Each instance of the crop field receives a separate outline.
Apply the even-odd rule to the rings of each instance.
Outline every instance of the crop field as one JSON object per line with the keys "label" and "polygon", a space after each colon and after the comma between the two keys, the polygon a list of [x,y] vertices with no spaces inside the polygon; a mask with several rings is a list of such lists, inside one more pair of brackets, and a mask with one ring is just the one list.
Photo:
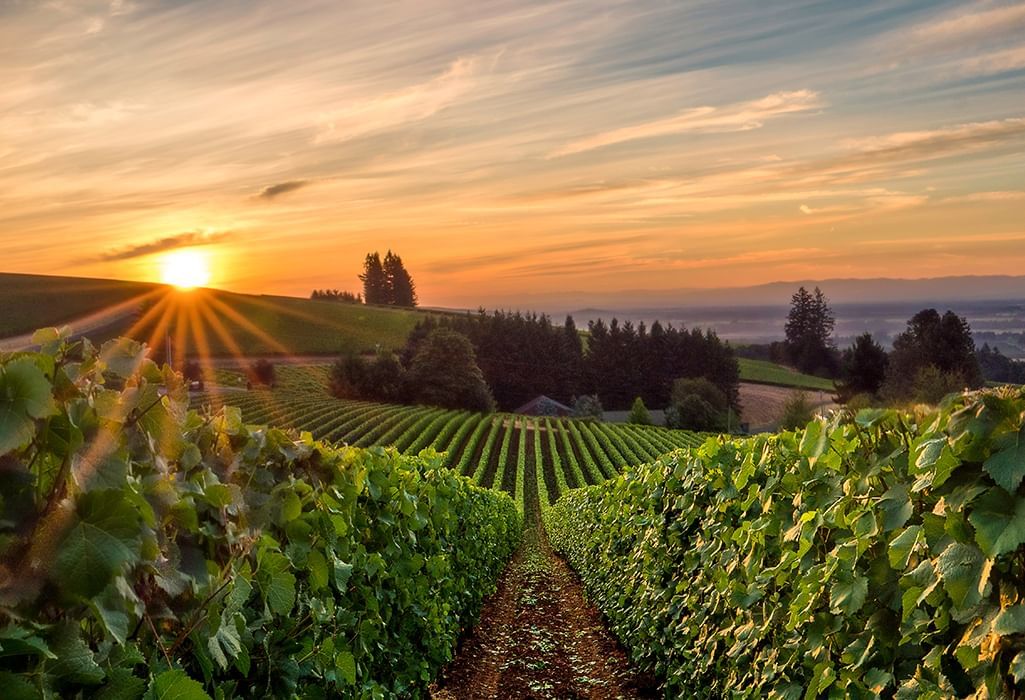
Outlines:
{"label": "crop field", "polygon": [[[428,447],[445,454],[444,463],[484,487],[494,487],[509,492],[522,507],[535,490],[542,507],[550,504],[568,489],[598,483],[618,474],[624,466],[645,463],[677,448],[701,444],[703,437],[696,433],[654,427],[497,413],[488,415],[422,406],[404,406],[332,398],[315,379],[324,369],[280,367],[287,389],[225,390],[195,396],[193,406],[230,404],[239,408],[246,423],[288,427],[310,432],[316,440],[359,447],[394,446],[400,453],[413,455]],[[305,386],[302,392],[290,387]]]}

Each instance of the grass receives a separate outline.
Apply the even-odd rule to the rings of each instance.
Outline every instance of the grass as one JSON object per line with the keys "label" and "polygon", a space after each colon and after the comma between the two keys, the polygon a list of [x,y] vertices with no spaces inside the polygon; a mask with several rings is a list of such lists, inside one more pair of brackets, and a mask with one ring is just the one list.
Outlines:
{"label": "grass", "polygon": [[738,358],[741,381],[790,387],[827,391],[832,391],[834,387],[833,380],[801,373],[791,368],[767,361],[744,358]]}
{"label": "grass", "polygon": [[177,358],[202,354],[215,357],[275,355],[320,355],[402,348],[414,325],[432,312],[378,307],[287,297],[249,295],[205,289],[182,293],[162,285],[34,275],[0,274],[0,339],[28,333],[40,327],[57,326],[142,296],[133,312],[87,335],[97,343],[123,334],[161,346],[166,336],[172,337]]}
{"label": "grass", "polygon": [[160,289],[158,285],[110,280],[6,273],[0,273],[0,338],[30,333],[41,327],[59,325],[102,309],[112,307],[136,297]]}

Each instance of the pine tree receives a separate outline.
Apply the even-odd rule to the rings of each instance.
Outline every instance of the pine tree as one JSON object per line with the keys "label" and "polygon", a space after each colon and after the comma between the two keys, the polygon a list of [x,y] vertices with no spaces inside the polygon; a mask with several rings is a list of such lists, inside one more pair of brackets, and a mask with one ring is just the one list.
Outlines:
{"label": "pine tree", "polygon": [[785,344],[786,353],[789,361],[802,371],[834,376],[838,368],[836,353],[831,338],[835,322],[835,318],[822,291],[816,286],[814,296],[802,286],[792,297],[791,306],[785,326],[786,339]]}
{"label": "pine tree", "polygon": [[367,254],[364,265],[364,273],[359,276],[364,286],[363,298],[366,304],[385,304],[389,303],[390,294],[386,276],[379,253],[375,252]]}
{"label": "pine tree", "polygon": [[387,298],[385,302],[389,305],[412,308],[417,305],[415,285],[399,256],[388,249],[383,262],[383,270],[387,291]]}

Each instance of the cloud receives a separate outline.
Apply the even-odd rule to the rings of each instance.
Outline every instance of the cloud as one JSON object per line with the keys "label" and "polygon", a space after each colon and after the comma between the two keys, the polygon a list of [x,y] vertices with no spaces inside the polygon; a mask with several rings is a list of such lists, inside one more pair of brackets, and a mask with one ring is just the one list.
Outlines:
{"label": "cloud", "polygon": [[940,19],[920,25],[912,30],[913,41],[908,42],[912,45],[933,44],[943,44],[946,48],[967,42],[982,41],[991,42],[1003,35],[1014,35],[1025,28],[1025,3],[993,7],[983,3],[976,3],[967,10],[960,10],[955,14],[949,14]]}
{"label": "cloud", "polygon": [[154,240],[149,242],[110,250],[99,256],[96,260],[107,262],[127,260],[174,249],[214,244],[222,241],[229,236],[229,232],[216,232],[210,233],[199,231],[189,231]]}
{"label": "cloud", "polygon": [[803,203],[799,208],[800,211],[806,215],[812,215],[816,211],[807,205]]}
{"label": "cloud", "polygon": [[550,244],[534,248],[500,252],[483,255],[441,260],[428,265],[426,269],[432,272],[447,273],[493,267],[525,259],[534,258],[554,253],[578,252],[640,242],[649,238],[645,234],[609,238],[591,239],[565,242],[558,244]]}
{"label": "cloud", "polygon": [[805,89],[794,91],[774,93],[760,99],[718,107],[704,106],[686,110],[674,116],[604,132],[572,142],[554,152],[551,157],[558,157],[582,152],[628,141],[666,135],[688,133],[726,133],[761,128],[766,120],[782,115],[818,109],[823,104],[817,92]]}
{"label": "cloud", "polygon": [[256,195],[256,199],[271,200],[277,197],[300,189],[312,184],[310,180],[290,180],[266,186]]}
{"label": "cloud", "polygon": [[453,104],[475,85],[476,60],[461,58],[454,61],[444,73],[428,81],[380,96],[362,100],[328,114],[322,120],[322,126],[315,139],[315,143],[346,141],[371,133],[426,119]]}

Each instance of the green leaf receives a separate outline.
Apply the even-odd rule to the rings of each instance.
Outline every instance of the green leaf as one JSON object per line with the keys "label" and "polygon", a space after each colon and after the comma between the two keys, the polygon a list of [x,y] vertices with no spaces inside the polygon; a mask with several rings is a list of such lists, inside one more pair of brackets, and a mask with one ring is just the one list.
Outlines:
{"label": "green leaf", "polygon": [[160,674],[152,680],[145,696],[145,700],[211,700],[210,696],[204,691],[200,683],[188,677],[186,673],[178,668]]}
{"label": "green leaf", "polygon": [[68,594],[90,598],[104,589],[125,564],[137,557],[140,530],[138,513],[119,491],[92,491],[81,496],[77,504],[76,521],[59,547],[53,573],[57,585]]}
{"label": "green leaf", "polygon": [[113,585],[107,587],[101,596],[92,599],[92,607],[108,631],[117,643],[124,645],[129,633],[129,619],[124,607],[124,601]]}
{"label": "green leaf", "polygon": [[356,669],[354,657],[350,651],[340,651],[335,658],[335,666],[340,675],[341,679],[348,685],[354,685],[356,681]]}
{"label": "green leaf", "polygon": [[3,696],[4,700],[40,700],[42,696],[33,684],[28,681],[23,676],[14,674],[6,671],[0,671],[0,686],[3,690]]}
{"label": "green leaf", "polygon": [[309,555],[307,560],[307,564],[311,586],[315,590],[326,587],[329,582],[329,573],[326,559],[320,550],[312,550]]}
{"label": "green leaf", "polygon": [[936,567],[945,589],[957,608],[966,608],[979,602],[987,581],[992,562],[986,560],[982,552],[974,546],[953,541],[937,558]]}
{"label": "green leaf", "polygon": [[1025,499],[1014,497],[1001,488],[991,488],[983,495],[977,499],[969,520],[975,529],[975,539],[984,553],[991,558],[1014,550],[1025,541]]}
{"label": "green leaf", "polygon": [[996,483],[1011,493],[1015,492],[1025,476],[1025,423],[1017,433],[1012,444],[1008,447],[993,454],[984,462],[984,468],[990,475]]}
{"label": "green leaf", "polygon": [[142,364],[145,359],[147,350],[145,346],[137,341],[122,337],[108,341],[101,346],[100,356],[107,366],[108,371],[123,378],[131,378]]}
{"label": "green leaf", "polygon": [[1016,683],[1021,683],[1025,678],[1025,652],[1018,652],[1012,660],[1011,659],[1009,670]]}
{"label": "green leaf", "polygon": [[910,500],[908,487],[903,484],[896,484],[885,493],[880,499],[879,506],[883,512],[883,531],[890,531],[904,526],[913,513],[913,507]]}
{"label": "green leaf", "polygon": [[829,434],[824,422],[820,420],[815,420],[807,425],[801,438],[799,449],[801,453],[806,456],[813,462],[824,453],[827,447]]}
{"label": "green leaf", "polygon": [[339,592],[346,592],[347,584],[353,570],[352,564],[347,563],[335,557],[333,562],[335,586]]}
{"label": "green leaf", "polygon": [[55,409],[51,394],[51,386],[45,375],[30,358],[25,357],[13,360],[0,366],[0,455],[21,447],[31,441],[35,434],[35,419],[42,418],[52,413]]}
{"label": "green leaf", "polygon": [[104,671],[96,662],[92,652],[82,639],[77,625],[73,623],[65,623],[57,628],[50,642],[50,648],[58,658],[46,662],[45,667],[48,673],[65,682],[92,685],[99,684],[105,677]]}
{"label": "green leaf", "polygon": [[897,571],[902,571],[907,568],[912,553],[917,544],[921,541],[923,536],[921,526],[915,525],[909,527],[891,541],[888,550],[888,556],[891,567]]}
{"label": "green leaf", "polygon": [[290,571],[290,564],[288,559],[280,553],[266,550],[260,555],[258,577],[266,601],[270,610],[276,614],[285,615],[289,613],[294,605],[296,593],[295,588],[296,578]]}
{"label": "green leaf", "polygon": [[128,669],[114,669],[109,673],[107,682],[92,696],[90,700],[139,700],[143,695],[146,689],[146,683],[144,679],[136,676]]}
{"label": "green leaf", "polygon": [[992,630],[997,634],[1004,636],[1015,634],[1025,633],[1025,605],[1019,604],[1004,609],[999,613],[994,620]]}
{"label": "green leaf", "polygon": [[842,612],[847,615],[853,615],[863,606],[866,598],[868,586],[868,578],[861,576],[837,580],[830,589],[830,609],[834,612]]}
{"label": "green leaf", "polygon": [[233,660],[237,658],[242,650],[242,642],[238,630],[237,618],[241,617],[241,613],[233,613],[228,609],[222,613],[220,625],[216,633],[208,639],[208,648],[212,656],[222,669],[228,669],[229,659]]}

